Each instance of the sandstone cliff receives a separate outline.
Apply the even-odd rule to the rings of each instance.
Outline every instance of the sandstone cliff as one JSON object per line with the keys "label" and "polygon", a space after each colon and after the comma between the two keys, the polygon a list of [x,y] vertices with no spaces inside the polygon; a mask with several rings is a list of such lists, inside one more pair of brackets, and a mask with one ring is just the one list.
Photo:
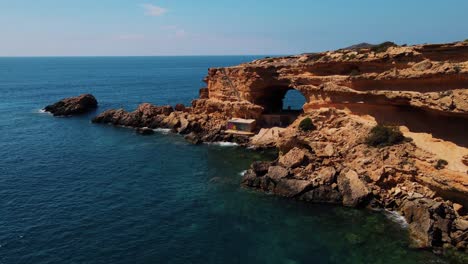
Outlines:
{"label": "sandstone cliff", "polygon": [[[192,102],[192,106],[160,107],[143,103],[134,113],[123,110],[109,110],[96,117],[92,122],[143,128],[169,128],[195,143],[211,141],[232,141],[255,147],[277,147],[280,154],[278,160],[270,162],[255,162],[244,177],[243,186],[291,198],[312,202],[331,203],[355,207],[359,206],[398,211],[407,219],[415,246],[441,252],[451,247],[467,252],[468,244],[468,136],[468,42],[448,44],[357,48],[276,58],[268,58],[232,67],[210,69],[206,78],[207,87],[200,90],[200,97]],[[271,127],[263,117],[270,114],[283,115],[283,99],[288,90],[297,89],[306,99],[302,115],[288,127]],[[371,147],[365,141],[375,124],[390,124],[412,139],[387,146]],[[227,120],[233,117],[257,119],[260,132],[252,138],[224,133]],[[305,132],[298,129],[299,122],[306,117],[311,119],[316,130]]]}

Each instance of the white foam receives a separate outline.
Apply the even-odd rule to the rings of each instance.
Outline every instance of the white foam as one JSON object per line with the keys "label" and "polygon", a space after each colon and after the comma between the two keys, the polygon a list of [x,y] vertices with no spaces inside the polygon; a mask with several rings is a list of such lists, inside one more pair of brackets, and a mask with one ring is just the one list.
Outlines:
{"label": "white foam", "polygon": [[245,170],[239,173],[240,176],[244,176],[247,171],[248,170]]}
{"label": "white foam", "polygon": [[34,111],[35,113],[44,114],[53,115],[49,112],[45,111],[45,109],[39,109]]}
{"label": "white foam", "polygon": [[389,211],[385,210],[384,213],[387,218],[403,227],[403,228],[407,228],[408,227],[408,223],[404,217],[399,213],[395,211]]}
{"label": "white foam", "polygon": [[211,142],[213,143],[209,143],[207,144],[214,145],[224,147],[235,147],[239,146],[239,144],[231,142]]}
{"label": "white foam", "polygon": [[164,134],[168,134],[171,133],[171,129],[161,128],[156,128],[158,129],[154,129],[152,130],[158,133]]}

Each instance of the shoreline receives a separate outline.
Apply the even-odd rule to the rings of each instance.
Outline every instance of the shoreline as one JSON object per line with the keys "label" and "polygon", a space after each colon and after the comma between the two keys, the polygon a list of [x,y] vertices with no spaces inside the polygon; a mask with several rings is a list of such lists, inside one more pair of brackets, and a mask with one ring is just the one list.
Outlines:
{"label": "shoreline", "polygon": [[[288,198],[313,203],[326,203],[358,208],[377,209],[400,213],[407,222],[413,248],[432,250],[435,254],[465,254],[468,250],[468,149],[446,140],[413,132],[401,124],[378,120],[371,111],[372,106],[412,107],[418,111],[436,112],[447,116],[468,117],[468,56],[463,52],[468,51],[468,43],[450,43],[441,45],[392,46],[380,52],[369,49],[331,51],[322,53],[263,59],[232,67],[209,69],[206,79],[207,87],[200,89],[199,98],[194,100],[191,106],[159,106],[143,103],[131,112],[121,109],[106,110],[93,119],[92,123],[131,127],[145,135],[158,131],[178,133],[193,144],[214,144],[256,149],[273,148],[279,152],[279,157],[273,161],[254,162],[244,175],[242,181],[243,187]],[[307,99],[302,112],[293,117],[283,109],[283,96],[292,88],[298,91]],[[262,133],[258,138],[226,132],[228,122],[234,118],[257,122],[257,128],[247,134]],[[363,111],[360,116],[334,106],[357,103]],[[274,116],[289,118],[290,122],[278,126]],[[402,114],[411,117],[412,111]],[[414,116],[410,121],[419,120],[418,116]],[[308,125],[301,124],[308,119]],[[374,136],[377,143],[371,143]]]}

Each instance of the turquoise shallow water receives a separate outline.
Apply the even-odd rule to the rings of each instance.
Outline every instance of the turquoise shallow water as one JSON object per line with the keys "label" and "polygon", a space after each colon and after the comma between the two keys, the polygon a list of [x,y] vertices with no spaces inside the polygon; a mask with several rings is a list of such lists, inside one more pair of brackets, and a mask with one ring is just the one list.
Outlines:
{"label": "turquoise shallow water", "polygon": [[90,124],[89,119],[96,114],[75,118],[56,118],[39,112],[40,108],[61,98],[87,92],[94,93],[100,102],[99,112],[109,108],[122,107],[132,109],[142,102],[161,104],[189,103],[197,94],[208,67],[232,65],[251,60],[256,57],[158,57],[154,58],[0,58],[0,264],[33,263],[288,263],[445,263],[429,252],[408,249],[407,231],[399,224],[380,213],[292,201],[239,188],[241,173],[255,160],[272,158],[268,153],[258,153],[235,147],[225,147],[214,145],[192,146],[176,135],[160,133],[147,137],[138,136],[130,129]]}

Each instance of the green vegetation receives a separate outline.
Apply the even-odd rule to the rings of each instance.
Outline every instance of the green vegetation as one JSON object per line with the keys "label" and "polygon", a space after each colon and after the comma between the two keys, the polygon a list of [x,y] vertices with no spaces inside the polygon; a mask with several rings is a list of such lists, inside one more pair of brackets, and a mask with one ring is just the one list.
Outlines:
{"label": "green vegetation", "polygon": [[371,48],[371,51],[378,53],[385,52],[391,47],[394,47],[399,46],[393,42],[387,41],[388,42],[384,42]]}
{"label": "green vegetation", "polygon": [[461,66],[460,65],[456,65],[455,64],[454,69],[456,73],[460,73],[461,71]]}
{"label": "green vegetation", "polygon": [[299,125],[299,129],[303,131],[311,131],[316,129],[316,128],[311,119],[312,118],[307,117],[302,120]]}
{"label": "green vegetation", "polygon": [[409,139],[406,139],[397,127],[380,125],[378,125],[371,129],[370,133],[365,141],[368,146],[377,147],[384,147],[399,144]]}
{"label": "green vegetation", "polygon": [[445,168],[448,164],[449,163],[445,160],[441,159],[439,159],[434,167],[439,170],[441,170]]}

